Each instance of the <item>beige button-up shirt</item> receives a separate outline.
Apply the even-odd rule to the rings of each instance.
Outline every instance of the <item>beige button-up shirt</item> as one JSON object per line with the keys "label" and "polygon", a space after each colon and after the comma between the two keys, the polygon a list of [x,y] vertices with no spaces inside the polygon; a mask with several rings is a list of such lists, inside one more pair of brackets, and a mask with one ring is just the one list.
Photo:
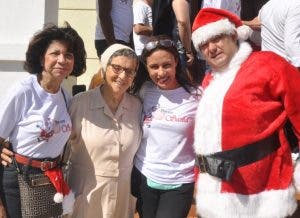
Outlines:
{"label": "beige button-up shirt", "polygon": [[80,94],[74,97],[69,110],[72,121],[73,129],[71,136],[71,164],[68,182],[75,193],[76,199],[73,217],[97,217],[126,218],[132,215],[132,210],[130,191],[130,176],[133,164],[133,159],[139,145],[142,133],[140,123],[142,106],[139,99],[127,93],[124,96],[115,114],[110,111],[103,98],[98,88]]}

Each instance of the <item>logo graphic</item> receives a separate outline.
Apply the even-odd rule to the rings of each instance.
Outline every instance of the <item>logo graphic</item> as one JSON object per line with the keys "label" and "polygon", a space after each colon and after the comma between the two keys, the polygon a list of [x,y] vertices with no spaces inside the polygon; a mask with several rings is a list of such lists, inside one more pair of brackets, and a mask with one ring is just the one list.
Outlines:
{"label": "logo graphic", "polygon": [[63,120],[59,121],[50,119],[51,118],[47,118],[44,122],[40,122],[35,126],[40,129],[40,133],[38,137],[37,138],[38,142],[44,141],[48,141],[53,135],[58,133],[61,132],[66,132],[71,131],[71,129],[70,125]]}
{"label": "logo graphic", "polygon": [[159,121],[157,120],[161,120],[165,122],[184,123],[194,122],[194,118],[190,116],[182,116],[174,114],[175,113],[171,110],[165,109],[160,107],[160,105],[156,105],[152,107],[151,107],[149,111],[144,111],[143,124],[148,128],[152,127],[151,126],[151,122],[154,120]]}

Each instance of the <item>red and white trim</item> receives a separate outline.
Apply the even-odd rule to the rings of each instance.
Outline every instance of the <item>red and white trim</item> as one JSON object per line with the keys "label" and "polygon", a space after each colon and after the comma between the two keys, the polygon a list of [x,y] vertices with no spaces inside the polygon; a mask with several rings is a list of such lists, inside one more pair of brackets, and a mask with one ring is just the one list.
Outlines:
{"label": "red and white trim", "polygon": [[235,25],[232,23],[227,19],[222,19],[208,24],[207,24],[195,30],[192,34],[192,40],[196,48],[197,47],[203,44],[211,38],[221,34],[234,34],[236,31]]}
{"label": "red and white trim", "polygon": [[245,195],[234,193],[221,193],[221,180],[208,175],[209,174],[200,174],[199,177],[197,187],[197,212],[204,218],[218,217],[227,218],[237,218],[241,217],[246,218],[279,218],[286,217],[287,214],[291,216],[297,207],[297,203],[294,199],[295,193],[295,188],[291,185],[288,189],[280,190],[267,190],[257,194]]}
{"label": "red and white trim", "polygon": [[253,30],[248,26],[244,25],[237,28],[236,29],[235,25],[226,18],[227,19],[222,19],[215,22],[209,23],[195,30],[192,34],[192,40],[194,45],[197,51],[198,50],[199,52],[199,46],[203,45],[206,42],[210,39],[216,36],[223,34],[229,35],[237,33],[238,34],[238,38],[243,41],[249,38],[253,32]]}
{"label": "red and white trim", "polygon": [[[237,218],[241,217],[246,218],[280,218],[292,215],[297,207],[297,203],[295,200],[295,189],[292,184],[288,185],[272,184],[265,188],[259,189],[255,184],[250,182],[249,189],[242,194],[238,190],[239,187],[227,183],[218,178],[211,176],[206,173],[200,173],[198,178],[196,200],[197,198],[197,211],[201,217],[208,217]],[[252,51],[250,45],[246,42],[241,42],[238,52],[234,55],[228,67],[221,72],[214,72],[212,79],[207,87],[205,88],[200,102],[198,108],[195,127],[195,135],[194,147],[197,154],[207,155],[227,149],[221,147],[226,144],[223,136],[226,131],[222,118],[224,115],[223,111],[225,107],[223,102],[231,87],[242,64],[246,62]],[[251,175],[249,178],[245,169],[240,175],[246,185],[251,179],[255,179]],[[299,175],[294,174],[295,181]],[[254,168],[248,168],[250,172]],[[237,136],[239,134],[237,125]],[[226,142],[231,141],[229,137]],[[265,175],[270,177],[273,175]],[[274,173],[276,169],[271,172]],[[253,192],[250,191],[257,190]]]}
{"label": "red and white trim", "polygon": [[[252,49],[250,45],[246,42],[242,42],[238,51],[234,56],[231,61],[227,69],[222,72],[217,72],[213,74],[214,79],[210,83],[210,84],[204,91],[199,105],[198,105],[196,121],[194,133],[194,141],[195,139],[194,148],[196,153],[199,154],[206,155],[221,151],[222,151],[221,143],[222,129],[222,117],[223,103],[224,97],[232,83],[238,70],[240,67],[241,63],[245,61],[251,53]],[[209,114],[206,113],[209,111]]]}

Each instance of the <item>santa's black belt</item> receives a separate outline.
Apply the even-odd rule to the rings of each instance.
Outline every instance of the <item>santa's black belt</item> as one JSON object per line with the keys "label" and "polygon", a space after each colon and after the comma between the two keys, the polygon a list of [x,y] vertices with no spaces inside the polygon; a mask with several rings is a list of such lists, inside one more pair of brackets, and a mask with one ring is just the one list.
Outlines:
{"label": "santa's black belt", "polygon": [[258,161],[262,159],[276,150],[280,147],[279,139],[277,133],[268,137],[257,142],[252,143],[238,148],[215,153],[210,155],[197,155],[196,162],[200,169],[200,173],[207,173],[211,175],[222,179],[228,181],[231,179],[232,174],[236,168],[244,166]]}

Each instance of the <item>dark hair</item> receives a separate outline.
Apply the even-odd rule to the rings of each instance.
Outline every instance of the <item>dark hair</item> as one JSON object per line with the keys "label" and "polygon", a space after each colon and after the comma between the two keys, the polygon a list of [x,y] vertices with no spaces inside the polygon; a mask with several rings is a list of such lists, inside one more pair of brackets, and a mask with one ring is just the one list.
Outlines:
{"label": "dark hair", "polygon": [[140,66],[132,88],[133,93],[137,93],[140,89],[145,81],[151,81],[151,79],[148,72],[147,71],[146,67],[147,63],[147,58],[155,51],[160,50],[164,50],[170,53],[174,56],[177,61],[176,72],[175,76],[178,83],[181,86],[188,92],[190,93],[191,91],[191,87],[195,87],[194,85],[189,78],[186,70],[183,70],[181,65],[178,51],[177,51],[175,43],[174,44],[173,42],[171,46],[165,46],[159,43],[160,40],[171,40],[170,36],[164,35],[159,35],[155,36],[152,36],[146,44],[150,42],[158,42],[155,47],[151,49],[147,49],[147,46],[143,49],[141,57],[141,61],[144,65],[145,66]]}
{"label": "dark hair", "polygon": [[86,69],[86,53],[83,40],[73,28],[67,23],[65,23],[65,27],[59,27],[53,24],[49,24],[42,30],[36,33],[31,40],[28,47],[26,54],[26,60],[24,64],[24,69],[32,74],[38,74],[42,72],[43,68],[41,61],[46,51],[51,43],[55,40],[64,42],[68,48],[68,51],[73,53],[74,57],[74,66],[73,70],[70,75],[77,77],[84,73]]}

